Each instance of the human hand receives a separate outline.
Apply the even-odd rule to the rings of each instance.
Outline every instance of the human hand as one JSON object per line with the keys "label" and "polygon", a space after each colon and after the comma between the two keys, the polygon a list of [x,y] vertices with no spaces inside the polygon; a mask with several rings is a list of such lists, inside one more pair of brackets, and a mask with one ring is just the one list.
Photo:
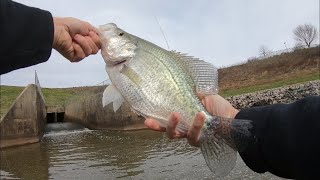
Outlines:
{"label": "human hand", "polygon": [[91,25],[87,22],[79,20],[75,18],[63,18],[53,17],[54,25],[54,35],[53,48],[55,49],[66,58],[72,62],[77,62],[88,56],[92,54],[96,54],[99,50],[101,48],[101,44],[97,29]]}
{"label": "human hand", "polygon": [[207,111],[213,115],[221,117],[229,118],[234,119],[234,118],[239,111],[240,110],[235,109],[229,102],[219,95],[213,95],[205,96],[198,94],[198,95],[206,109],[207,109]]}
{"label": "human hand", "polygon": [[146,119],[144,123],[149,128],[156,131],[167,132],[167,134],[170,139],[179,138],[187,138],[189,144],[195,146],[200,146],[199,142],[201,129],[204,124],[205,120],[205,115],[201,112],[199,112],[196,116],[192,125],[188,131],[187,133],[179,131],[176,128],[181,118],[180,114],[177,112],[172,112],[169,118],[167,127],[161,127],[159,123],[155,120],[150,118]]}
{"label": "human hand", "polygon": [[[203,113],[199,112],[196,116],[192,125],[187,133],[176,130],[176,128],[181,118],[179,113],[174,112],[170,116],[167,127],[161,127],[157,121],[153,119],[145,119],[145,125],[151,129],[157,131],[167,132],[168,137],[172,139],[175,138],[187,138],[190,145],[195,146],[199,146],[200,142],[199,141],[202,127],[205,121],[205,116]],[[199,96],[202,101],[208,112],[214,115],[222,117],[230,118],[234,119],[234,118],[239,111],[232,106],[227,100],[218,95],[203,96],[199,95]]]}

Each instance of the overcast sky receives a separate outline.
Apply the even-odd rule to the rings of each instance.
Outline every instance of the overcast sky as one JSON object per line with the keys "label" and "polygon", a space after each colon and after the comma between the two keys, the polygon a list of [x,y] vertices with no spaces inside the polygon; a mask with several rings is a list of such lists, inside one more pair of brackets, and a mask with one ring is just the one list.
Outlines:
{"label": "overcast sky", "polygon": [[[175,50],[189,54],[209,62],[218,67],[227,66],[245,61],[251,57],[259,55],[259,46],[264,45],[272,51],[285,49],[284,42],[289,47],[294,46],[292,31],[296,26],[306,23],[311,23],[319,29],[319,0],[241,0],[196,0],[192,1],[180,0],[96,0],[90,1],[86,0],[17,0],[18,2],[50,11],[53,16],[65,17],[69,16],[78,18],[89,22],[95,26],[113,22],[126,31],[166,48],[166,43],[155,17],[158,19],[167,38],[171,50]],[[34,82],[34,71],[37,71],[40,82],[43,87],[64,87],[89,86],[97,84],[108,78],[104,68],[105,64],[100,54],[89,57],[78,63],[71,63],[53,49],[50,59],[46,62],[35,66],[13,71],[1,76],[1,84],[23,86]]]}

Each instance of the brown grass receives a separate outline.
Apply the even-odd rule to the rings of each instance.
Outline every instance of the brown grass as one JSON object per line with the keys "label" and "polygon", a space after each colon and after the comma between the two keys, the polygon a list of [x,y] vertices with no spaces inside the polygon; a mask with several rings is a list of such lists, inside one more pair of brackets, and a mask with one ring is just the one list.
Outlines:
{"label": "brown grass", "polygon": [[285,53],[262,60],[251,60],[246,63],[238,65],[220,69],[218,70],[219,74],[219,86],[222,91],[224,90],[241,88],[275,82],[280,81],[287,79],[291,77],[295,77],[304,76],[312,74],[319,73],[320,51],[320,47],[315,47],[308,49],[302,49],[289,53]]}

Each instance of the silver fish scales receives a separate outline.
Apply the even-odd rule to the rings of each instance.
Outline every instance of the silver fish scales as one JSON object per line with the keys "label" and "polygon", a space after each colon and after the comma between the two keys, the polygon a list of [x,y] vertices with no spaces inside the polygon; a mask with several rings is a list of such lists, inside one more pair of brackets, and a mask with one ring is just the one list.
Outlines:
{"label": "silver fish scales", "polygon": [[237,154],[237,150],[241,150],[246,144],[250,135],[251,122],[247,120],[235,120],[214,116],[207,112],[197,95],[197,93],[208,95],[218,93],[218,76],[217,69],[211,64],[193,57],[173,51],[168,51],[154,44],[126,32],[119,28],[115,24],[111,23],[99,27],[102,44],[102,55],[106,63],[106,70],[112,83],[106,89],[103,95],[103,106],[113,102],[115,112],[125,100],[129,103],[133,111],[147,118],[152,118],[158,120],[161,125],[166,126],[168,122],[168,118],[171,112],[180,112],[181,116],[181,120],[177,127],[181,131],[185,132],[189,129],[196,114],[201,111],[206,115],[206,122],[202,130],[201,141],[201,150],[208,166],[215,176],[225,176],[232,170],[235,165]]}

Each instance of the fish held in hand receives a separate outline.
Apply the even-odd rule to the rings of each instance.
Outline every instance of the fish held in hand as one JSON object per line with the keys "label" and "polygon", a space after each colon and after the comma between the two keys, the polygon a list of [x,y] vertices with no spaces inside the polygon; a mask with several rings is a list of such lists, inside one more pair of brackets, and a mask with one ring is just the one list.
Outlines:
{"label": "fish held in hand", "polygon": [[177,127],[180,131],[187,132],[193,121],[197,113],[202,111],[206,117],[206,122],[202,129],[202,134],[200,140],[202,153],[210,170],[217,176],[225,176],[232,170],[235,165],[238,151],[244,148],[247,144],[250,135],[251,121],[245,120],[236,120],[210,115],[202,104],[197,94],[209,95],[218,93],[218,74],[217,69],[212,64],[182,53],[166,50],[152,43],[128,33],[119,28],[114,23],[110,23],[99,27],[100,35],[102,42],[102,47],[101,52],[106,64],[106,70],[112,83],[104,90],[102,101],[104,106],[113,103],[113,107],[115,111],[126,101],[134,112],[147,118],[152,118],[157,120],[162,126],[166,126],[171,112],[179,112],[181,115],[181,120]]}

